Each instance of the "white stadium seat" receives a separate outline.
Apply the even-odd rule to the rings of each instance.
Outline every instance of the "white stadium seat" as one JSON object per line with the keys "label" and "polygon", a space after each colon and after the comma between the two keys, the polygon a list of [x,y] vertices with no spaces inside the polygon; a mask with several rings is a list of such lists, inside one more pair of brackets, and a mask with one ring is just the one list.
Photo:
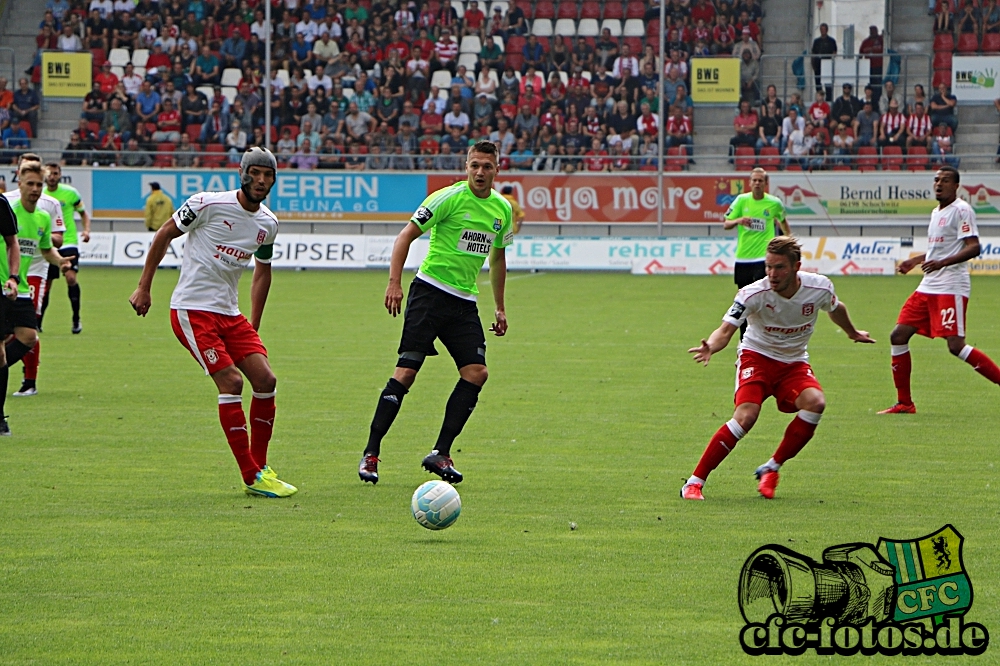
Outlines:
{"label": "white stadium seat", "polygon": [[536,19],[532,22],[531,33],[532,34],[539,37],[550,37],[553,33],[553,25],[551,19]]}
{"label": "white stadium seat", "polygon": [[595,37],[600,34],[600,27],[597,19],[585,18],[581,19],[577,28],[577,36],[590,36]]}
{"label": "white stadium seat", "polygon": [[459,54],[457,65],[466,67],[467,71],[471,74],[475,72],[476,65],[478,64],[478,55],[470,53]]}
{"label": "white stadium seat", "polygon": [[639,19],[627,19],[624,24],[623,35],[627,37],[644,37],[646,33],[646,29],[643,20]]}
{"label": "white stadium seat", "polygon": [[135,49],[132,54],[131,59],[132,64],[137,67],[145,67],[148,59],[149,53],[149,49]]}
{"label": "white stadium seat", "polygon": [[558,36],[575,36],[576,32],[576,25],[574,19],[565,18],[563,19],[557,19],[554,29],[554,34]]}
{"label": "white stadium seat", "polygon": [[609,29],[612,37],[620,37],[622,34],[622,28],[621,21],[617,19],[605,19],[601,25],[601,30]]}
{"label": "white stadium seat", "polygon": [[449,71],[441,69],[434,72],[431,77],[430,86],[437,86],[441,91],[450,90],[452,76]]}
{"label": "white stadium seat", "polygon": [[232,104],[237,94],[237,90],[235,87],[223,86],[221,91],[223,96],[227,99],[230,104]]}
{"label": "white stadium seat", "polygon": [[498,45],[503,53],[505,49],[505,44],[503,38],[498,35],[493,35],[493,41]]}
{"label": "white stadium seat", "polygon": [[123,48],[113,48],[108,56],[108,60],[111,64],[113,66],[123,67],[131,61],[130,55],[128,50]]}
{"label": "white stadium seat", "polygon": [[461,38],[459,53],[469,53],[478,55],[482,47],[479,36],[474,35],[468,35]]}
{"label": "white stadium seat", "polygon": [[227,68],[223,70],[221,78],[221,85],[224,87],[233,87],[237,86],[242,78],[242,72],[236,68]]}

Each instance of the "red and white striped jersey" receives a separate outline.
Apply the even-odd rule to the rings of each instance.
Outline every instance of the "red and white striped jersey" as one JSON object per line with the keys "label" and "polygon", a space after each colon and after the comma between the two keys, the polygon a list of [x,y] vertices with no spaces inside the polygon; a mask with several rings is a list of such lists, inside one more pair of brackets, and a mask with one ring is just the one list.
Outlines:
{"label": "red and white striped jersey", "polygon": [[919,115],[915,114],[908,117],[907,124],[908,129],[911,135],[917,138],[922,138],[932,131],[933,125],[928,114]]}
{"label": "red and white striped jersey", "polygon": [[692,130],[691,120],[687,116],[683,116],[679,119],[672,116],[668,119],[667,128],[667,132],[670,134],[679,133],[687,135],[691,134]]}
{"label": "red and white striped jersey", "polygon": [[884,128],[887,135],[895,133],[899,128],[905,124],[906,120],[905,116],[901,113],[896,113],[894,114],[888,112],[882,116],[881,123]]}

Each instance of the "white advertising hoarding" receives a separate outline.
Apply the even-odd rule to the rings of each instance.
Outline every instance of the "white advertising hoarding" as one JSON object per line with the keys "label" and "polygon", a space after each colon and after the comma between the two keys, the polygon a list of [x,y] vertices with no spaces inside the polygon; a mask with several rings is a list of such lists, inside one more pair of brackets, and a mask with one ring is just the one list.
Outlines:
{"label": "white advertising hoarding", "polygon": [[959,102],[991,102],[1000,96],[1000,91],[997,84],[1000,73],[1000,55],[968,56],[956,56],[952,59],[952,73],[951,92]]}

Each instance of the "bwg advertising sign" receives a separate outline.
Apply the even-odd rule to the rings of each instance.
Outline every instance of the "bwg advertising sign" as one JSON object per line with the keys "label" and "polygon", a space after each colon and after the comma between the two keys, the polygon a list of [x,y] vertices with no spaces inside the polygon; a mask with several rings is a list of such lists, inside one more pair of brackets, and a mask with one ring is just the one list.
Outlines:
{"label": "bwg advertising sign", "polygon": [[88,51],[77,53],[46,51],[42,53],[42,63],[41,67],[43,92],[44,96],[54,98],[83,98],[91,91],[92,61],[92,54]]}
{"label": "bwg advertising sign", "polygon": [[952,61],[952,79],[951,90],[959,102],[991,102],[1000,96],[1000,89],[997,84],[997,80],[1000,75],[1000,56],[955,56]]}
{"label": "bwg advertising sign", "polygon": [[740,98],[740,60],[729,58],[692,58],[690,64],[692,88],[691,92],[692,100],[697,103],[737,103]]}
{"label": "bwg advertising sign", "polygon": [[985,652],[989,643],[989,631],[982,624],[965,620],[973,604],[972,582],[962,556],[963,537],[952,525],[945,525],[934,533],[911,539],[896,540],[880,538],[878,544],[850,543],[827,547],[820,562],[781,545],[770,544],[756,550],[744,563],[739,579],[738,600],[746,624],[740,632],[741,647],[750,655],[777,654],[799,655],[813,649],[817,654],[863,655],[978,655]]}

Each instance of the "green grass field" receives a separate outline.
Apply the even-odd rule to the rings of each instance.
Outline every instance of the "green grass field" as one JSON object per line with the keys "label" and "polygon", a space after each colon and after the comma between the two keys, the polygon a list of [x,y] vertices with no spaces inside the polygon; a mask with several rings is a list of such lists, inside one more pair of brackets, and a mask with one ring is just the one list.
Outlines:
{"label": "green grass field", "polygon": [[[702,369],[685,352],[717,326],[735,291],[729,278],[513,273],[508,286],[509,335],[489,342],[491,378],[453,453],[462,473],[463,514],[454,527],[442,532],[425,531],[410,517],[409,496],[428,476],[418,465],[434,441],[457,373],[447,354],[428,361],[383,446],[379,486],[362,485],[355,472],[379,392],[392,371],[402,320],[390,318],[383,309],[384,272],[277,272],[262,331],[278,380],[278,413],[269,462],[301,492],[285,501],[248,499],[218,423],[214,387],[169,330],[168,303],[177,272],[159,273],[150,317],[137,319],[127,305],[138,271],[88,268],[83,272],[84,334],[71,336],[64,282],[57,283],[45,327],[38,397],[6,402],[14,437],[1,441],[3,472],[0,488],[0,664],[468,664],[750,664],[739,645],[738,573],[748,554],[766,543],[781,543],[818,560],[823,548],[846,542],[917,538],[951,522],[966,537],[965,559],[976,593],[969,617],[1000,633],[1000,574],[996,422],[1000,391],[948,354],[943,341],[913,340],[914,397],[920,413],[909,418],[874,415],[894,402],[887,335],[916,278],[843,278],[835,282],[856,323],[879,339],[876,346],[854,345],[823,316],[811,346],[813,366],[827,393],[828,408],[814,441],[783,470],[777,500],[760,500],[751,472],[771,455],[789,418],[767,403],[757,426],[711,478],[704,503],[682,502],[677,493],[712,433],[731,415],[734,346]],[[968,317],[969,341],[1000,359],[1000,290],[995,279],[977,278]],[[831,659],[809,655],[768,660],[810,664]],[[995,662],[994,647],[976,663]],[[480,311],[492,313],[488,294]]]}

